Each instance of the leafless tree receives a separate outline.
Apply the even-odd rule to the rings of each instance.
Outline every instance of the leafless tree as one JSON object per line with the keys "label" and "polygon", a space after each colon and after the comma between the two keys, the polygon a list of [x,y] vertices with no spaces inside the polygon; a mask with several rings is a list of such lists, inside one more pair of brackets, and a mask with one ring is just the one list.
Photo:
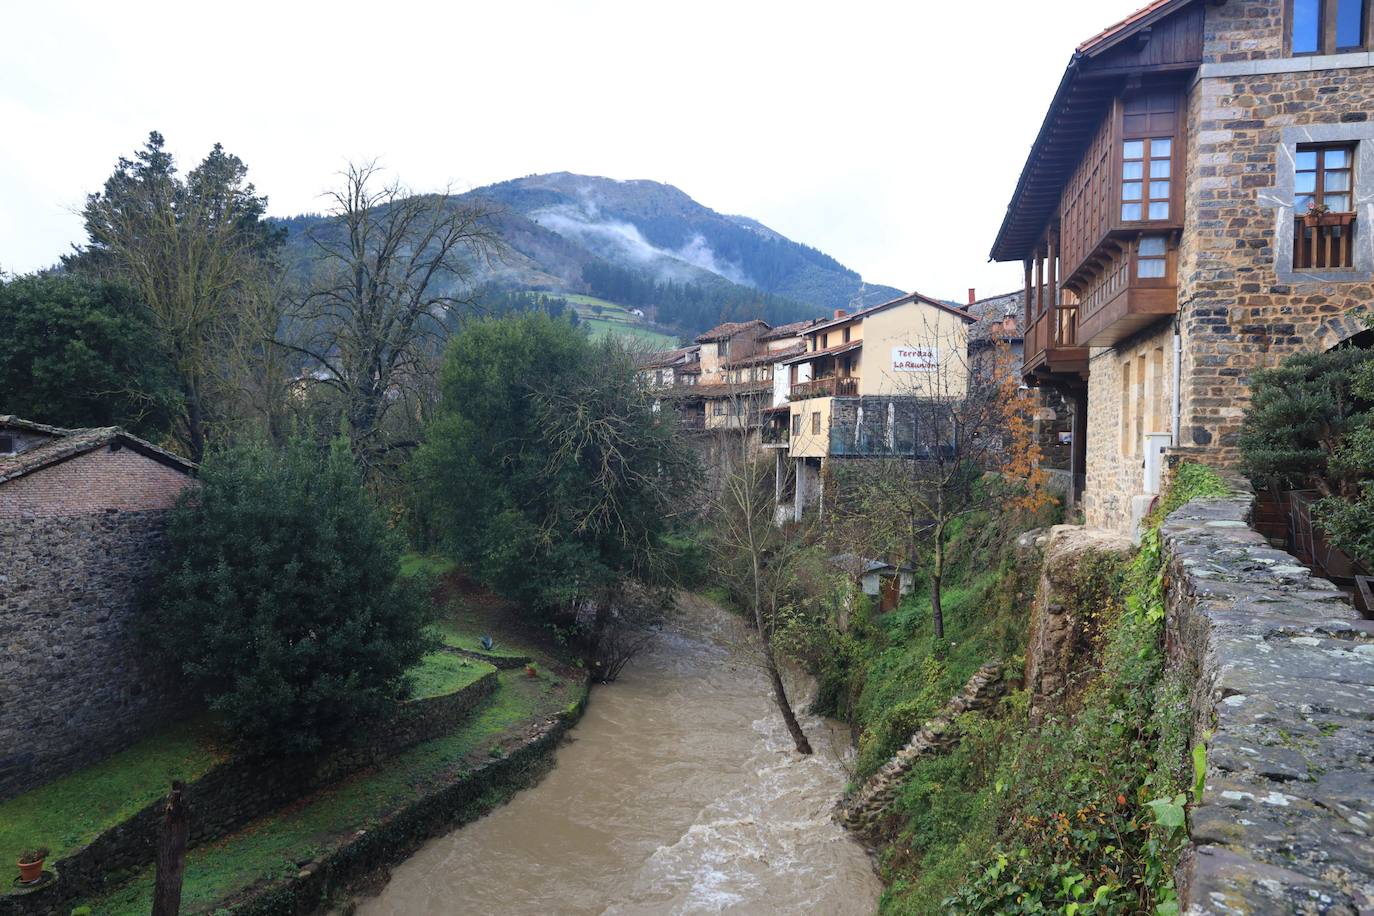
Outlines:
{"label": "leafless tree", "polygon": [[846,500],[874,547],[900,553],[908,564],[919,569],[922,550],[928,551],[931,610],[936,640],[944,640],[942,593],[949,540],[956,522],[979,512],[1033,507],[1045,499],[1030,401],[1021,394],[1018,373],[1008,347],[972,366],[965,349],[933,335],[913,334],[911,368],[891,377],[891,394],[872,399],[868,415],[860,415],[852,432],[866,457],[844,467],[854,499]]}
{"label": "leafless tree", "polygon": [[779,630],[781,602],[804,552],[807,538],[795,531],[785,532],[776,524],[772,472],[767,459],[762,457],[750,429],[751,412],[757,407],[751,394],[733,390],[728,397],[727,426],[718,432],[718,455],[726,466],[707,517],[719,575],[732,577],[732,591],[743,599],[757,635],[756,654],[768,678],[774,699],[798,753],[810,754],[813,750],[796,716],[785,686],[775,636]]}
{"label": "leafless tree", "polygon": [[384,182],[376,162],[349,165],[340,188],[329,192],[330,216],[309,237],[317,255],[309,271],[308,288],[295,309],[290,334],[280,343],[309,360],[304,381],[333,389],[342,400],[342,410],[355,457],[364,468],[373,468],[394,448],[404,444],[388,433],[387,418],[398,406],[412,415],[433,397],[436,361],[454,319],[471,304],[469,282],[477,266],[501,252],[501,239],[492,225],[493,206],[449,193],[414,195],[396,181]]}

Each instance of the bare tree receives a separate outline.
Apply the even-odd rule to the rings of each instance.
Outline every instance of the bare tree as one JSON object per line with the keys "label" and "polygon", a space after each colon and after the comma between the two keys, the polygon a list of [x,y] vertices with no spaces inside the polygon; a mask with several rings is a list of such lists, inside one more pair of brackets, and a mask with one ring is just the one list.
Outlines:
{"label": "bare tree", "polygon": [[893,379],[892,394],[873,399],[886,409],[858,418],[854,436],[868,443],[868,457],[849,466],[858,514],[877,546],[901,553],[908,564],[918,567],[922,549],[929,551],[930,600],[936,640],[944,640],[942,587],[947,565],[947,547],[957,521],[977,513],[997,509],[1035,508],[1046,499],[1032,417],[1034,404],[1021,392],[1017,368],[1009,348],[1001,344],[993,355],[972,366],[965,351],[931,335],[916,334],[910,347],[919,368],[908,376]]}
{"label": "bare tree", "polygon": [[304,380],[334,389],[340,397],[354,456],[364,468],[373,468],[391,449],[406,444],[387,434],[386,420],[398,405],[413,413],[433,397],[435,364],[454,319],[471,303],[468,283],[477,265],[499,253],[502,241],[491,223],[494,207],[449,193],[414,195],[397,182],[382,182],[376,162],[349,165],[340,188],[328,193],[331,217],[310,234],[316,254],[307,291],[294,311],[291,333],[281,344],[311,361]]}
{"label": "bare tree", "polygon": [[798,753],[811,754],[813,750],[796,716],[786,690],[775,640],[783,598],[805,549],[806,537],[798,531],[784,531],[775,522],[774,490],[769,462],[758,454],[755,440],[749,429],[755,402],[750,394],[735,390],[729,395],[726,426],[718,434],[718,453],[726,468],[707,517],[712,533],[711,543],[720,574],[733,576],[733,591],[744,600],[757,634],[757,656],[768,678],[774,699]]}

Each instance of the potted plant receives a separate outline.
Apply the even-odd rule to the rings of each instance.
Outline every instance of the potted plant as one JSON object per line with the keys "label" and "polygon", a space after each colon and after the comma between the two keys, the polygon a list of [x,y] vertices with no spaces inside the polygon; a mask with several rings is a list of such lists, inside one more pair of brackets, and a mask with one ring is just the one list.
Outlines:
{"label": "potted plant", "polygon": [[1329,207],[1323,204],[1312,201],[1308,206],[1303,218],[1306,226],[1310,228],[1320,226],[1322,223],[1324,215],[1330,212]]}
{"label": "potted plant", "polygon": [[44,861],[49,853],[48,849],[44,847],[38,847],[21,853],[17,862],[20,874],[19,879],[22,884],[33,884],[41,879]]}
{"label": "potted plant", "polygon": [[537,677],[537,671],[533,663],[528,663],[525,667],[525,672],[527,677],[533,678]]}

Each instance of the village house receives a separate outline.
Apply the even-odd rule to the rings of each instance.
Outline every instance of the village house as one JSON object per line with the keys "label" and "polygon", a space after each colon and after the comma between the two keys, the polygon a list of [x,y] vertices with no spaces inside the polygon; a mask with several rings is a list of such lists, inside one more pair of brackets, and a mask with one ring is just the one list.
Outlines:
{"label": "village house", "polygon": [[916,432],[902,418],[901,402],[913,398],[957,399],[965,393],[969,383],[968,328],[976,319],[948,303],[914,293],[852,313],[837,310],[832,319],[811,325],[804,331],[805,351],[782,361],[788,372],[787,454],[792,466],[793,500],[789,508],[779,492],[779,514],[800,519],[806,508],[819,502],[826,464],[832,459],[908,453]]}
{"label": "village house", "polygon": [[657,352],[648,355],[637,363],[637,369],[641,382],[648,387],[656,390],[677,386],[695,384],[700,374],[700,345]]}
{"label": "village house", "polygon": [[117,428],[63,429],[5,415],[0,417],[0,562],[0,698],[0,798],[4,798],[126,746],[177,709],[178,699],[161,674],[146,669],[133,630],[154,563],[161,553],[167,513],[184,489],[194,484],[194,464]]}
{"label": "village house", "polygon": [[1189,452],[1221,468],[1234,468],[1251,373],[1296,351],[1328,349],[1363,334],[1374,274],[1374,60],[1374,23],[1369,0],[1251,0],[1245,3],[1159,0],[1076,48],[1028,156],[991,253],[995,260],[1023,262],[1026,338],[1023,370],[1027,383],[1057,390],[1074,405],[1073,466],[1082,481],[1086,524],[1133,534],[1159,489],[1165,456]]}

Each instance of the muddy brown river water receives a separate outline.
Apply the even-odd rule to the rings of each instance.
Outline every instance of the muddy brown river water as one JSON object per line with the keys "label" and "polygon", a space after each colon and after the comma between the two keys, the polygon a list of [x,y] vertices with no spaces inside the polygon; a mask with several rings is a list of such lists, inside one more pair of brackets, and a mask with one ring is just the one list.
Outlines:
{"label": "muddy brown river water", "polygon": [[695,607],[682,625],[667,631],[610,686],[595,689],[587,713],[558,752],[556,767],[537,784],[479,821],[430,842],[397,869],[379,896],[360,901],[359,914],[547,914],[812,913],[839,916],[873,913],[881,886],[864,851],[829,819],[829,809],[845,783],[846,734],[833,723],[808,715],[803,723],[817,753],[807,759],[793,752],[760,670],[742,662],[748,653],[738,647],[745,637],[738,622],[713,607]]}

